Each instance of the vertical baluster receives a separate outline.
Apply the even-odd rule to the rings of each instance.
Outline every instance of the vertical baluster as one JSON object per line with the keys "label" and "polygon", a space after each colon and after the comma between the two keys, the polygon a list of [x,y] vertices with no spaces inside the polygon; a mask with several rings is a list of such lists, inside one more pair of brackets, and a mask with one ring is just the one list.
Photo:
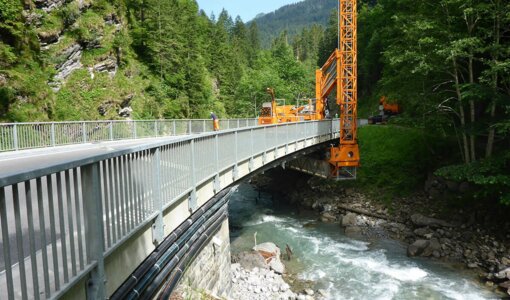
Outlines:
{"label": "vertical baluster", "polygon": [[[48,178],[50,183],[48,189],[49,210],[50,222],[50,233],[52,246],[52,250],[53,270],[55,281],[55,289],[58,291],[60,288],[60,270],[59,270],[57,245],[55,212],[54,211],[55,207],[54,206],[54,195],[56,194],[53,188],[54,184],[53,175],[49,175]],[[54,175],[57,176],[58,173]]]}
{"label": "vertical baluster", "polygon": [[30,181],[25,181],[25,189],[27,213],[29,233],[29,242],[31,263],[32,273],[32,280],[34,296],[34,299],[40,299],[39,290],[38,273],[36,251],[35,240],[34,225],[33,208],[32,199],[31,186]]}
{"label": "vertical baluster", "polygon": [[79,173],[77,168],[73,169],[74,190],[75,198],[76,218],[78,238],[78,251],[79,257],[80,270],[84,269],[83,241],[82,220],[82,215],[81,209],[82,201],[80,201],[79,184],[79,179],[78,177]]}
{"label": "vertical baluster", "polygon": [[114,158],[113,158],[109,160],[109,179],[108,181],[110,189],[109,192],[110,192],[111,208],[111,220],[112,240],[112,245],[116,244],[117,238],[117,226],[116,217],[117,213],[116,196],[115,173],[115,169]]}
{"label": "vertical baluster", "polygon": [[5,266],[6,281],[7,287],[7,295],[10,300],[14,299],[14,289],[13,282],[12,265],[10,249],[10,240],[9,235],[7,215],[6,200],[5,191],[5,187],[0,187],[0,217],[2,232],[3,250]]}
{"label": "vertical baluster", "polygon": [[69,238],[71,257],[71,266],[72,276],[76,276],[77,272],[76,263],[75,238],[74,237],[75,233],[74,229],[73,212],[73,208],[71,188],[71,181],[70,170],[66,170],[68,171],[64,171],[64,177],[66,184],[66,190],[67,208],[68,220],[69,234]]}
{"label": "vertical baluster", "polygon": [[101,167],[104,190],[103,196],[104,198],[104,207],[105,211],[104,212],[106,221],[105,225],[106,235],[106,249],[109,249],[111,246],[111,237],[110,208],[111,194],[110,192],[112,187],[109,184],[109,165],[106,159],[102,164],[102,169]]}
{"label": "vertical baluster", "polygon": [[129,223],[130,227],[130,231],[134,229],[136,224],[135,219],[135,208],[133,184],[133,170],[132,166],[133,162],[133,154],[128,154],[126,155],[127,165],[127,185],[129,197],[128,199],[129,207],[129,211],[128,209],[130,221]]}
{"label": "vertical baluster", "polygon": [[64,281],[66,284],[69,280],[69,276],[67,260],[67,241],[65,227],[65,222],[63,210],[64,202],[64,190],[62,184],[62,174],[57,172],[57,187],[58,193],[57,197],[58,205],[59,216],[60,232],[60,238],[62,250],[62,262],[64,277]]}
{"label": "vertical baluster", "polygon": [[[45,289],[45,294],[46,298],[49,298],[51,293],[50,287],[49,276],[49,271],[47,247],[46,236],[45,218],[44,209],[45,208],[43,195],[43,191],[42,178],[37,178],[36,181],[37,198],[39,214],[39,223],[41,239],[41,246],[43,265],[43,274]],[[48,185],[46,180],[45,188],[48,189]]]}
{"label": "vertical baluster", "polygon": [[27,299],[27,284],[26,279],[25,258],[23,246],[23,236],[21,224],[20,208],[19,185],[14,183],[13,188],[13,198],[14,210],[15,222],[16,236],[18,256],[17,255],[18,260],[18,264],[20,273],[20,279],[21,287],[22,299]]}

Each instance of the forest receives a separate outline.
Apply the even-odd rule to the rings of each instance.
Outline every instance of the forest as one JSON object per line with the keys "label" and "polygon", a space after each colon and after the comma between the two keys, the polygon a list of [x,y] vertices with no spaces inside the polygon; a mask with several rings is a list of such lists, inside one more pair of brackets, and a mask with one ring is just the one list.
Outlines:
{"label": "forest", "polygon": [[[130,109],[129,117],[136,119],[172,118],[206,118],[212,110],[222,118],[256,116],[262,102],[268,101],[266,87],[274,87],[278,98],[292,100],[314,96],[315,71],[337,46],[337,16],[334,9],[322,17],[312,14],[309,23],[289,32],[278,28],[259,30],[256,20],[263,22],[264,16],[246,24],[225,11],[217,16],[207,16],[193,0],[112,0],[62,1],[0,0],[0,121],[80,120],[120,118],[119,110]],[[360,117],[367,117],[376,112],[379,98],[384,96],[403,107],[404,113],[390,121],[390,126],[360,132],[361,148],[377,150],[378,156],[365,155],[362,162],[365,170],[360,183],[374,184],[383,189],[400,190],[402,186],[414,186],[430,173],[457,181],[466,181],[478,187],[474,196],[493,199],[510,205],[510,2],[502,0],[388,0],[368,1],[359,1],[358,34]],[[324,8],[311,0],[298,3],[304,12]],[[291,19],[290,8],[266,17]]]}

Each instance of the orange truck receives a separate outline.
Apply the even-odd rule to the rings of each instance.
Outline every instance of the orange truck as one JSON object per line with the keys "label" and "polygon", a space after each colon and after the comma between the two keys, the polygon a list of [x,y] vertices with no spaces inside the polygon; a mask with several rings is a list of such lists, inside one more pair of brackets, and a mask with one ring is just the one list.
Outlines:
{"label": "orange truck", "polygon": [[383,96],[382,96],[379,101],[379,114],[368,118],[368,123],[371,124],[385,124],[391,116],[399,115],[402,111],[400,105],[396,103],[388,103],[388,101],[387,97]]}

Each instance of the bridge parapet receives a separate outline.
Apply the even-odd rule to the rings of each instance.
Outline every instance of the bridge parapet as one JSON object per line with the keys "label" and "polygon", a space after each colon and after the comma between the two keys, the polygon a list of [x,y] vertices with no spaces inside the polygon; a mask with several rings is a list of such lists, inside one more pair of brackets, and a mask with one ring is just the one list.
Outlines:
{"label": "bridge parapet", "polygon": [[51,163],[39,169],[7,174],[0,178],[0,220],[3,254],[0,266],[0,299],[35,298],[103,299],[112,294],[133,271],[155,248],[158,244],[195,211],[222,189],[279,159],[307,148],[338,138],[338,120],[329,120],[264,126],[254,126],[217,132],[197,134],[167,141],[160,141],[99,154],[91,154],[75,159]]}
{"label": "bridge parapet", "polygon": [[[187,120],[180,119],[176,120],[121,120],[62,122],[39,122],[17,123],[0,123],[0,152],[78,144],[106,141],[113,141],[167,136],[186,135],[213,131],[213,126],[211,120],[203,119],[191,119]],[[230,129],[257,126],[257,119],[221,119],[219,128]]]}

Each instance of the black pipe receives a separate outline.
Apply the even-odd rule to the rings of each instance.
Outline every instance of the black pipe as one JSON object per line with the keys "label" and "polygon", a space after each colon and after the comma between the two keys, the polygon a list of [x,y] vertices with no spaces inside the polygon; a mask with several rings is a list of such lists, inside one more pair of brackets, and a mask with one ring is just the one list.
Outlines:
{"label": "black pipe", "polygon": [[186,253],[186,256],[173,271],[162,290],[158,298],[160,300],[166,300],[170,298],[171,294],[185,272],[186,268],[189,264],[204,247],[211,237],[215,235],[219,230],[223,222],[227,216],[223,217],[219,222],[214,224],[206,233],[202,235],[198,241],[194,244],[192,249]]}
{"label": "black pipe", "polygon": [[225,202],[227,201],[226,196],[230,191],[230,187],[221,191],[212,198],[191,216],[174,230],[149,256],[115,292],[109,299],[118,300],[125,299],[127,294],[133,289],[140,279],[144,277],[144,276],[173,244],[198,220],[203,224],[204,220],[200,218],[204,215],[209,215],[218,210],[212,210],[211,208],[220,201]]}
{"label": "black pipe", "polygon": [[195,246],[200,239],[204,236],[204,233],[209,231],[209,229],[217,227],[217,225],[222,223],[228,215],[226,207],[220,213],[211,218],[210,222],[208,224],[204,224],[193,236],[172,259],[157,275],[152,281],[150,285],[144,290],[139,299],[151,299],[156,292],[157,292],[168,277],[175,268],[178,263],[182,262],[189,252],[196,248]]}
{"label": "black pipe", "polygon": [[[197,232],[200,233],[206,230],[204,229],[200,229],[204,226],[202,224],[205,222],[209,223],[219,217],[223,210],[219,209],[212,217],[206,216],[208,217],[203,216],[199,219],[200,221],[194,224],[170,247],[168,251],[164,253],[161,257],[148,271],[137,283],[134,288],[130,291],[125,299],[138,299],[140,295],[168,263],[187,242],[190,238],[191,239]],[[210,211],[214,210],[216,206],[221,205],[221,207],[226,205],[227,201],[220,201],[213,206]]]}

